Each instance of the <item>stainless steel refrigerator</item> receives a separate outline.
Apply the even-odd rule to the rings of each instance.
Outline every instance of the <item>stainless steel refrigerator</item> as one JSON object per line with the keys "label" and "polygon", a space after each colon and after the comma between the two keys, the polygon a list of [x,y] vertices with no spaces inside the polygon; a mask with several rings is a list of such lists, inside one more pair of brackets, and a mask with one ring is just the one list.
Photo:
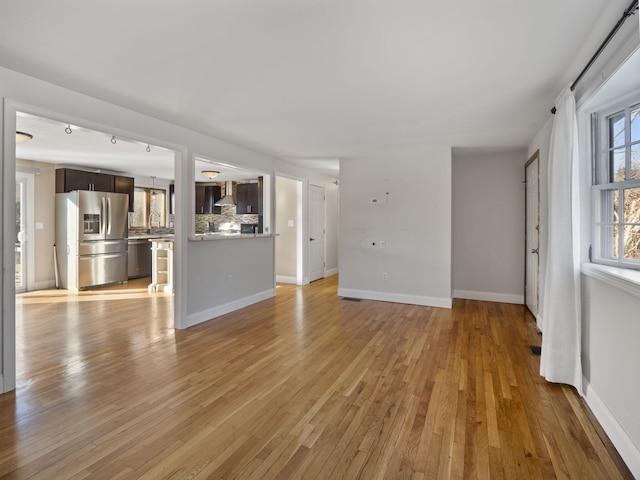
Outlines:
{"label": "stainless steel refrigerator", "polygon": [[127,281],[128,194],[78,190],[67,193],[56,193],[56,247],[60,284],[62,288],[77,290],[95,286]]}

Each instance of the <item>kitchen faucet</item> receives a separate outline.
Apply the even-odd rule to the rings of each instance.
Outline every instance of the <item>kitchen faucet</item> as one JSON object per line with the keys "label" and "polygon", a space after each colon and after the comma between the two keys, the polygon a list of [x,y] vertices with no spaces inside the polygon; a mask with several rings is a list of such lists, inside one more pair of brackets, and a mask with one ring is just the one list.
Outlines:
{"label": "kitchen faucet", "polygon": [[149,216],[149,220],[150,234],[154,233],[153,232],[154,222],[154,216],[156,220],[155,225],[158,229],[160,226],[160,220],[161,218],[159,213],[155,211],[152,211]]}

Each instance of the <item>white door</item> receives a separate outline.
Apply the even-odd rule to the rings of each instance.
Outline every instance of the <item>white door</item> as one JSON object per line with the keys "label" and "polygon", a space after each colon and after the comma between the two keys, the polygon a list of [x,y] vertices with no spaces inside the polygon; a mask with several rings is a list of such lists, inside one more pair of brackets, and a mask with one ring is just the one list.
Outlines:
{"label": "white door", "polygon": [[310,248],[310,282],[324,277],[325,269],[325,193],[324,188],[314,185],[310,185]]}
{"label": "white door", "polygon": [[525,292],[525,303],[533,315],[537,317],[538,311],[538,304],[539,296],[538,292],[539,282],[539,227],[540,223],[539,210],[539,154],[537,151],[525,165],[526,191],[526,213],[526,237]]}

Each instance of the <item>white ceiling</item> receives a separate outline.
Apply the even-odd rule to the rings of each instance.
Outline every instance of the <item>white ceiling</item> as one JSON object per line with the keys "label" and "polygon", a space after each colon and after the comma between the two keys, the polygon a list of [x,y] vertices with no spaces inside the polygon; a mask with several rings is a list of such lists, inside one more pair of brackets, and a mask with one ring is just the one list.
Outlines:
{"label": "white ceiling", "polygon": [[[19,112],[16,121],[16,130],[33,135],[33,139],[16,146],[16,156],[21,159],[52,163],[60,167],[82,168],[140,177],[155,177],[159,179],[174,180],[174,152],[154,145],[150,145],[75,125],[69,125],[53,120],[26,114]],[[214,181],[257,179],[258,173],[244,170],[223,163],[205,159],[196,159],[194,175],[196,181],[210,181],[200,173],[204,170],[212,170],[220,172]]]}
{"label": "white ceiling", "polygon": [[108,4],[75,0],[47,2],[0,0],[0,65],[275,156],[316,166],[335,166],[336,159],[378,153],[419,152],[422,147],[434,144],[470,149],[509,149],[525,147],[549,116],[554,99],[566,84],[572,81],[627,6],[628,0],[547,0],[516,2],[509,0],[402,0],[393,2],[380,0],[196,0],[189,2],[111,0]]}

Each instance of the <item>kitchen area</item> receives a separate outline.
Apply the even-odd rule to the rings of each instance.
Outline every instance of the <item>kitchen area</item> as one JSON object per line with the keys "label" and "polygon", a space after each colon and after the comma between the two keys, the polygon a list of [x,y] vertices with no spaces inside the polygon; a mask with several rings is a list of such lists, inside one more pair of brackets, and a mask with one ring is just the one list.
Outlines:
{"label": "kitchen area", "polygon": [[[124,284],[135,279],[137,285],[146,284],[149,294],[174,292],[173,254],[176,196],[174,181],[174,151],[51,120],[25,114],[17,116],[17,128],[29,132],[31,139],[16,149],[17,171],[32,172],[36,186],[31,206],[35,211],[33,228],[23,226],[25,243],[20,244],[25,276],[29,278],[26,266],[31,262],[31,290],[56,287],[75,291],[86,290],[99,291],[104,286]],[[266,234],[264,224],[264,177],[260,173],[247,171],[221,162],[196,158],[194,174],[194,209],[189,240],[209,240],[242,238]],[[73,145],[67,144],[70,140],[80,141]]]}

